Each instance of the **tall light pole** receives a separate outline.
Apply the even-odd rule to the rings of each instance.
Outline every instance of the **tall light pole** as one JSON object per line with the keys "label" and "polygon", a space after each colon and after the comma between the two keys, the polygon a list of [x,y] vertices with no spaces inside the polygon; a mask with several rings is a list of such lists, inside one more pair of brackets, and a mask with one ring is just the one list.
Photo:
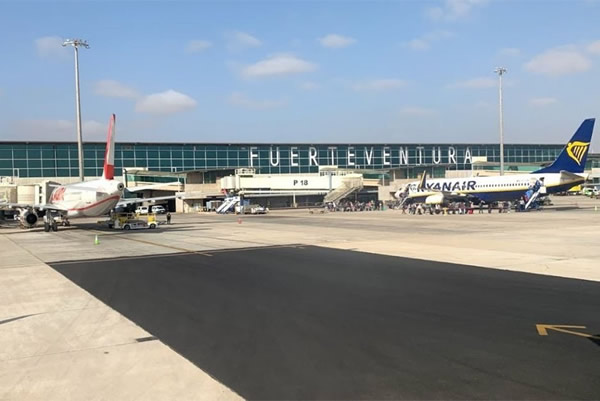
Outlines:
{"label": "tall light pole", "polygon": [[66,39],[62,45],[64,47],[70,45],[74,47],[75,63],[75,76],[76,98],[76,116],[78,148],[79,176],[80,181],[84,181],[84,160],[83,156],[82,133],[80,98],[79,76],[78,57],[78,48],[80,47],[89,48],[87,41],[79,39]]}
{"label": "tall light pole", "polygon": [[503,67],[498,67],[493,71],[498,74],[499,78],[499,118],[500,140],[500,176],[504,175],[504,145],[503,122],[503,104],[502,81],[502,77],[507,71],[507,69]]}

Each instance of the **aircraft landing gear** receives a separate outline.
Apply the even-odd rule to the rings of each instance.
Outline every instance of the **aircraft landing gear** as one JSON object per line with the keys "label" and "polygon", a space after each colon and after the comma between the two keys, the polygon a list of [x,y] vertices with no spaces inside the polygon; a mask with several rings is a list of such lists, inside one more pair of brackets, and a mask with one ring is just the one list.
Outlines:
{"label": "aircraft landing gear", "polygon": [[66,227],[70,226],[70,222],[67,218],[63,218],[62,221],[62,223],[61,224]]}
{"label": "aircraft landing gear", "polygon": [[44,217],[44,231],[47,232],[54,231],[52,232],[57,232],[58,230],[58,224],[55,219],[50,213],[46,213]]}

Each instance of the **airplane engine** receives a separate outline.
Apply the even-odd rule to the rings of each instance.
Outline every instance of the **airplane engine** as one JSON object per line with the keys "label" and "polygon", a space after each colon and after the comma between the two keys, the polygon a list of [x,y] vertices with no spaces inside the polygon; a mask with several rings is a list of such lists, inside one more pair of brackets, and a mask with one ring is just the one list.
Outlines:
{"label": "airplane engine", "polygon": [[436,194],[428,196],[425,200],[425,203],[428,204],[442,204],[444,200],[444,195],[442,194]]}
{"label": "airplane engine", "polygon": [[36,213],[31,210],[22,210],[19,218],[24,227],[30,228],[34,226],[37,222],[38,221],[38,217]]}

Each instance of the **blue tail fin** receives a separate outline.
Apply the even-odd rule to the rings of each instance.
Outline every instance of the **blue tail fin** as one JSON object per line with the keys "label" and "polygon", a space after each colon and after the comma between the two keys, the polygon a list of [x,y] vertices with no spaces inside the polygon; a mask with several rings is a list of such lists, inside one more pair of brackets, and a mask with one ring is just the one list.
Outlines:
{"label": "blue tail fin", "polygon": [[595,119],[585,119],[581,125],[570,140],[554,162],[550,165],[534,172],[534,174],[545,173],[558,173],[564,170],[573,173],[582,173],[584,170],[593,131]]}

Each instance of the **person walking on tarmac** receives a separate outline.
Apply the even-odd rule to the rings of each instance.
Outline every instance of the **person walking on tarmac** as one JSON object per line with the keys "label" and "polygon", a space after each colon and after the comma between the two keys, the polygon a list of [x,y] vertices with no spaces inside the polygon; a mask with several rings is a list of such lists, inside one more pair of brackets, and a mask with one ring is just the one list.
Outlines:
{"label": "person walking on tarmac", "polygon": [[168,211],[166,215],[166,218],[167,224],[171,224],[171,215],[169,211]]}

